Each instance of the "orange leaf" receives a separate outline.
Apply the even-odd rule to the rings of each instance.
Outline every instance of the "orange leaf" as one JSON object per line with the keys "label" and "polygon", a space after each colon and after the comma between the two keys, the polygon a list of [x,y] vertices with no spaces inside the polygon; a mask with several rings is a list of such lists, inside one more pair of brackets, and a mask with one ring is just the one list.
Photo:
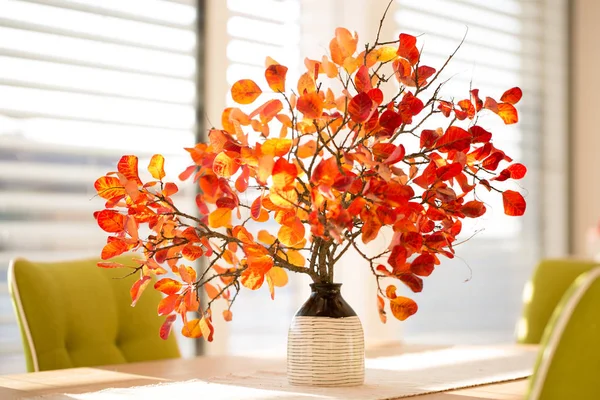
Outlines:
{"label": "orange leaf", "polygon": [[292,139],[288,139],[272,138],[274,139],[269,139],[264,142],[261,146],[261,151],[263,155],[279,156],[280,157],[286,155],[289,151],[292,145]]}
{"label": "orange leaf", "polygon": [[321,117],[323,112],[323,101],[317,92],[308,92],[303,94],[298,98],[296,107],[299,112],[303,113],[304,118],[312,119],[316,119]]}
{"label": "orange leaf", "polygon": [[199,325],[200,329],[202,333],[202,335],[207,341],[212,342],[213,338],[214,329],[210,321],[210,320],[205,317],[204,317],[200,320]]}
{"label": "orange leaf", "polygon": [[217,176],[225,178],[229,178],[236,173],[240,166],[239,162],[236,161],[236,156],[239,156],[239,154],[234,152],[220,152],[215,158],[213,162],[213,170]]}
{"label": "orange leaf", "polygon": [[297,191],[293,188],[286,190],[280,190],[273,188],[269,194],[269,198],[273,204],[279,207],[284,208],[293,208],[297,207],[298,195]]}
{"label": "orange leaf", "polygon": [[260,230],[258,233],[257,238],[259,241],[269,246],[273,244],[275,242],[276,238],[267,231],[265,230]]}
{"label": "orange leaf", "polygon": [[154,288],[155,289],[165,294],[169,295],[176,294],[180,290],[182,286],[181,282],[175,280],[170,278],[163,278],[155,283]]}
{"label": "orange leaf", "polygon": [[199,325],[200,321],[199,319],[193,319],[188,321],[184,324],[184,325],[181,332],[183,336],[190,338],[198,338],[202,337],[202,333],[201,329]]}
{"label": "orange leaf", "polygon": [[232,320],[232,312],[229,310],[224,310],[223,312],[223,316],[224,320],[229,322],[230,321]]}
{"label": "orange leaf", "polygon": [[185,245],[181,251],[181,255],[188,260],[193,261],[194,261],[201,257],[204,253],[202,247],[190,243],[186,245]]}
{"label": "orange leaf", "polygon": [[231,222],[232,210],[228,208],[218,208],[210,213],[208,217],[209,226],[212,228],[227,227],[231,226]]}
{"label": "orange leaf", "polygon": [[298,243],[304,238],[305,232],[305,228],[299,218],[295,218],[294,222],[289,226],[284,225],[280,228],[278,232],[278,238],[280,242],[286,246],[293,246]]}
{"label": "orange leaf", "polygon": [[182,265],[178,267],[177,271],[184,282],[188,284],[193,284],[196,280],[196,271],[191,267]]}
{"label": "orange leaf", "polygon": [[152,277],[145,275],[147,276],[144,276],[133,284],[130,290],[130,294],[132,299],[132,303],[131,305],[133,308],[137,302],[139,298],[143,292],[150,282],[151,278]]}
{"label": "orange leaf", "polygon": [[98,267],[103,268],[111,269],[112,268],[117,268],[126,267],[123,264],[114,262],[98,262],[97,265]]}
{"label": "orange leaf", "polygon": [[262,185],[266,185],[269,177],[271,175],[274,164],[274,157],[271,155],[265,155],[260,158],[258,166],[258,170],[255,177],[258,183]]}
{"label": "orange leaf", "polygon": [[416,313],[418,309],[417,305],[412,299],[400,296],[390,300],[390,308],[394,316],[401,321],[405,320],[412,315]]}
{"label": "orange leaf", "polygon": [[127,180],[136,182],[137,184],[141,185],[142,183],[138,175],[138,157],[131,155],[123,155],[117,165],[118,172],[120,172]]}
{"label": "orange leaf", "polygon": [[522,97],[522,90],[518,87],[514,87],[508,90],[502,95],[500,100],[503,102],[508,103],[513,105],[519,102]]}
{"label": "orange leaf", "polygon": [[330,50],[332,59],[334,63],[341,66],[347,58],[354,54],[357,47],[358,37],[356,34],[352,35],[352,33],[346,29],[341,27],[336,29],[335,33],[335,37],[331,40],[330,45]]}
{"label": "orange leaf", "polygon": [[160,154],[154,154],[151,159],[148,168],[148,170],[155,179],[161,180],[165,177],[164,166],[164,157]]}
{"label": "orange leaf", "polygon": [[241,280],[242,285],[252,290],[255,290],[261,287],[264,281],[264,274],[263,274],[256,270],[248,268],[242,272],[240,280]]}
{"label": "orange leaf", "polygon": [[99,178],[95,181],[94,186],[100,197],[105,199],[114,201],[124,197],[126,193],[125,189],[117,177],[109,176],[104,176]]}
{"label": "orange leaf", "polygon": [[158,310],[158,315],[167,315],[173,312],[180,297],[180,296],[176,294],[173,294],[166,297],[165,297],[159,302],[157,312]]}
{"label": "orange leaf", "polygon": [[213,299],[218,298],[220,291],[220,290],[216,288],[216,287],[209,283],[205,283],[203,287],[209,299]]}
{"label": "orange leaf", "polygon": [[107,232],[111,233],[115,233],[122,232],[125,228],[126,216],[114,210],[104,209],[99,212],[95,215],[97,222],[101,229]]}
{"label": "orange leaf", "polygon": [[297,154],[298,158],[306,158],[311,157],[316,154],[317,146],[317,145],[315,140],[311,140],[299,146],[298,145],[298,150]]}
{"label": "orange leaf", "polygon": [[518,122],[518,112],[512,104],[506,103],[498,103],[498,110],[497,114],[501,117],[505,124],[513,124]]}
{"label": "orange leaf", "polygon": [[130,250],[130,246],[126,242],[119,238],[115,237],[107,237],[107,243],[102,250],[101,254],[101,258],[105,260],[112,258],[118,255],[122,254],[127,251]]}
{"label": "orange leaf", "polygon": [[168,316],[167,317],[163,323],[160,328],[160,338],[166,341],[170,333],[172,326],[172,325],[176,319],[177,315],[173,314]]}
{"label": "orange leaf", "polygon": [[184,303],[187,311],[197,311],[199,307],[199,302],[197,296],[197,292],[194,290],[190,289],[185,292],[184,299]]}
{"label": "orange leaf", "polygon": [[287,189],[294,184],[294,182],[297,176],[297,169],[294,164],[289,162],[283,158],[279,158],[275,163],[272,171],[273,187],[280,189]]}
{"label": "orange leaf", "polygon": [[284,287],[288,282],[288,276],[285,270],[279,267],[272,267],[267,273],[268,276],[272,279],[273,283],[274,286],[279,287]]}
{"label": "orange leaf", "polygon": [[254,81],[250,79],[243,79],[234,83],[231,89],[232,98],[236,103],[243,104],[250,104],[256,100],[260,95],[262,91],[258,85]]}
{"label": "orange leaf", "polygon": [[526,204],[525,200],[521,194],[515,191],[509,190],[505,190],[502,194],[504,209],[506,215],[515,216],[519,216],[523,215],[526,209]]}
{"label": "orange leaf", "polygon": [[271,65],[265,69],[265,77],[269,86],[273,91],[278,92],[285,92],[285,81],[288,68],[282,65]]}
{"label": "orange leaf", "polygon": [[382,323],[386,323],[387,322],[387,318],[386,313],[384,307],[385,307],[385,303],[383,298],[381,296],[377,295],[377,304],[379,316]]}

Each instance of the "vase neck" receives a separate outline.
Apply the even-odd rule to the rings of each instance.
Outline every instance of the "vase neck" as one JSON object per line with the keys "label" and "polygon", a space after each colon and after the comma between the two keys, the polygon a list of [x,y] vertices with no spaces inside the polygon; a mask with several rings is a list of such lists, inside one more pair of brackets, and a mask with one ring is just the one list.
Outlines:
{"label": "vase neck", "polygon": [[296,314],[296,316],[312,316],[336,318],[343,318],[357,315],[343,298],[340,290],[342,285],[338,283],[314,283],[310,285],[311,289],[311,294],[309,298]]}
{"label": "vase neck", "polygon": [[311,289],[311,293],[323,296],[324,295],[332,296],[333,295],[341,295],[341,289],[342,283],[312,283],[310,285]]}

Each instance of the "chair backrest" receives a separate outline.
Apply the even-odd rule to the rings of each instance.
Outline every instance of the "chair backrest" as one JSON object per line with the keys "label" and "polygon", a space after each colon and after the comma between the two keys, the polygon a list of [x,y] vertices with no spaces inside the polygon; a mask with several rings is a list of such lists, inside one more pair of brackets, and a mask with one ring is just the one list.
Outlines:
{"label": "chair backrest", "polygon": [[547,259],[540,262],[525,287],[523,295],[523,306],[522,313],[516,328],[516,342],[523,344],[539,344],[547,324],[555,308],[564,294],[577,277],[595,267],[598,263],[590,260],[572,259],[565,258],[563,259]]}
{"label": "chair backrest", "polygon": [[544,333],[536,367],[530,382],[529,400],[562,400],[566,399],[589,400],[600,400],[600,268],[596,268],[577,278],[560,301]]}
{"label": "chair backrest", "polygon": [[[119,279],[128,273],[123,269],[104,269],[97,267],[98,259],[79,260],[60,262],[34,262],[23,259],[14,259],[9,267],[8,280],[12,301],[20,325],[28,372],[65,368],[113,364],[179,357],[180,353],[174,335],[164,342],[159,336],[159,329],[163,319],[157,315],[157,307],[162,295],[154,290],[146,290],[135,306],[131,308],[130,288],[136,276]],[[127,265],[133,265],[131,256],[123,256],[111,260]]]}

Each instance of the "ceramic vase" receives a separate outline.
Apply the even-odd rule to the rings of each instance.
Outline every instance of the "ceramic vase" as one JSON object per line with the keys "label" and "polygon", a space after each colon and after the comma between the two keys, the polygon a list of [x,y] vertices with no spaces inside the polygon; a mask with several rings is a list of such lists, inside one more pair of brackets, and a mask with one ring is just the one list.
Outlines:
{"label": "ceramic vase", "polygon": [[361,323],[357,315],[343,298],[341,294],[341,284],[313,283],[311,287],[311,294],[309,298],[294,316],[288,333],[287,364],[287,375],[289,383],[293,385],[322,386],[354,386],[364,384],[364,336]]}

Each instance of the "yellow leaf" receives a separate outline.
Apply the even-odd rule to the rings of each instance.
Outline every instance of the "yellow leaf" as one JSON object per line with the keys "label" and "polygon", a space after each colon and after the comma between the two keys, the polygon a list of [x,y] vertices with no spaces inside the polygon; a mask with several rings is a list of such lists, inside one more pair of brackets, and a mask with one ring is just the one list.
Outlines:
{"label": "yellow leaf", "polygon": [[161,180],[165,177],[164,166],[164,157],[160,154],[154,154],[151,159],[148,168],[148,170],[155,179]]}
{"label": "yellow leaf", "polygon": [[232,210],[228,208],[218,208],[210,213],[208,219],[210,228],[228,227],[232,226],[231,225],[231,218]]}

